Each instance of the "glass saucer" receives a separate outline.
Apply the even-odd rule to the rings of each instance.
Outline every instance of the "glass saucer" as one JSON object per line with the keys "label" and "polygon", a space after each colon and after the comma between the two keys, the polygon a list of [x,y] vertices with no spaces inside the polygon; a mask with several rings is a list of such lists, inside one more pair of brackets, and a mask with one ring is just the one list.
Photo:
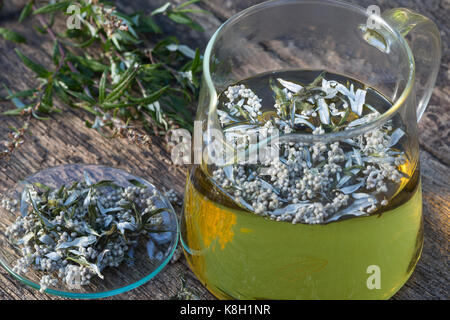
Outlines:
{"label": "glass saucer", "polygon": [[[59,281],[58,287],[50,287],[45,290],[46,293],[59,296],[82,299],[101,298],[112,296],[131,290],[146,283],[160,272],[170,260],[176,248],[178,240],[178,226],[176,214],[168,200],[158,191],[161,201],[154,203],[159,207],[169,208],[161,214],[163,219],[162,229],[165,232],[151,233],[128,253],[128,257],[119,266],[114,268],[108,267],[103,270],[104,279],[92,277],[90,285],[78,287],[77,289],[71,288]],[[6,228],[12,224],[20,213],[20,205],[28,205],[20,202],[22,195],[28,184],[38,182],[54,188],[64,185],[69,185],[73,182],[83,180],[85,171],[93,183],[103,180],[111,180],[123,187],[134,186],[128,180],[135,180],[148,187],[152,191],[156,189],[154,185],[143,179],[119,169],[99,165],[71,164],[49,168],[38,172],[17,183],[15,187],[9,190],[4,196],[18,202],[17,210],[13,212],[0,207],[0,265],[20,281],[36,289],[40,289],[39,280],[44,273],[32,270],[22,276],[13,271],[14,264],[21,256],[19,248],[11,243],[5,234]]]}

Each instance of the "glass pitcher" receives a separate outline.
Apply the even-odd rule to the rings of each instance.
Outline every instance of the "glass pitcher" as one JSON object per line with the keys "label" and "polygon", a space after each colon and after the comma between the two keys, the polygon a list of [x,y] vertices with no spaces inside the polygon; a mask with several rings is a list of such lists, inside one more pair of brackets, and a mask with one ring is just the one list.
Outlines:
{"label": "glass pitcher", "polygon": [[[364,8],[338,1],[279,0],[266,2],[252,7],[232,17],[219,28],[209,42],[204,57],[204,73],[196,122],[202,130],[195,133],[194,141],[202,141],[201,147],[194,147],[194,165],[188,176],[181,225],[181,238],[188,263],[201,282],[218,298],[227,299],[387,299],[394,295],[409,278],[420,256],[423,242],[422,203],[419,166],[418,121],[425,110],[437,77],[441,54],[440,36],[435,24],[425,17],[404,8],[394,9],[377,16]],[[330,163],[330,148],[373,135],[381,130],[390,131],[389,157],[377,158],[377,153],[361,157],[357,145],[348,145],[339,156],[348,164],[328,181],[336,178],[334,193],[338,200],[326,194],[328,203],[325,207],[318,203],[319,211],[311,211],[311,217],[302,217],[300,207],[313,208],[309,194],[292,193],[290,181],[280,189],[299,198],[289,196],[283,213],[277,209],[265,212],[273,203],[259,210],[249,201],[236,201],[236,195],[246,194],[248,186],[237,179],[235,168],[227,172],[230,162],[211,163],[211,152],[204,152],[218,140],[228,148],[233,148],[225,137],[219,107],[224,97],[244,82],[257,76],[286,75],[296,70],[322,76],[322,84],[333,90],[339,86],[338,79],[358,79],[346,89],[357,95],[368,88],[384,99],[385,105],[374,116],[344,130],[282,133],[278,141],[303,148],[297,157],[304,157],[303,165],[310,171],[313,145],[323,146],[324,156],[314,172],[319,172]],[[375,197],[360,190],[372,188],[367,177],[358,179],[361,183],[342,188],[343,182],[369,171],[367,165],[375,167],[400,154],[403,161],[393,162],[393,171],[399,172],[394,189],[377,185]],[[281,91],[291,96],[306,84],[278,80],[287,87]],[[217,167],[224,172],[228,185],[218,181]],[[257,185],[271,183],[281,185],[284,178],[280,176]],[[264,112],[251,121],[258,122],[263,116],[273,117],[274,113]],[[294,167],[286,164],[285,173],[289,176]],[[349,215],[348,204],[358,207]],[[242,164],[240,170],[246,174],[248,166]],[[223,133],[212,138],[213,130]],[[316,213],[323,209],[326,219]],[[346,168],[353,172],[344,178]]]}

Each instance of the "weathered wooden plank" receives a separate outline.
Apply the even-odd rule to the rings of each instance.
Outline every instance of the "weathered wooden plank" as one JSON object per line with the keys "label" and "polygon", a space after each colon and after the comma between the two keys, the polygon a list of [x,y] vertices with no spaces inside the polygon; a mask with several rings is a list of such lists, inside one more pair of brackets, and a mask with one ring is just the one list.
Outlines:
{"label": "weathered wooden plank", "polygon": [[[18,180],[44,167],[68,163],[97,163],[118,167],[144,177],[165,188],[174,188],[182,195],[185,176],[184,169],[166,165],[170,158],[161,139],[153,137],[151,150],[143,149],[123,139],[107,140],[84,126],[84,119],[89,116],[79,110],[64,108],[64,113],[53,117],[51,122],[32,121],[30,130],[34,136],[28,136],[24,145],[0,171],[0,192],[10,187]],[[448,245],[449,239],[449,208],[450,190],[448,184],[450,176],[449,169],[448,113],[450,92],[448,64],[450,60],[447,49],[438,82],[428,110],[420,124],[422,180],[424,193],[425,243],[422,257],[412,277],[394,298],[399,299],[449,299]],[[194,289],[200,298],[213,298],[188,269],[183,258],[177,262],[166,267],[158,276],[147,284],[130,292],[114,297],[114,299],[166,299],[177,294],[181,287],[181,276],[185,275],[188,286]],[[251,0],[235,1],[210,0],[200,5],[212,11],[212,15],[199,17],[206,30],[205,34],[181,31],[169,24],[164,26],[168,31],[176,33],[189,45],[204,47],[208,38],[222,21],[234,13],[260,1]],[[45,37],[35,37],[31,29],[32,21],[19,26],[15,22],[24,1],[14,0],[5,4],[0,14],[0,26],[13,27],[29,38],[28,44],[21,46],[24,52],[34,57],[42,63],[50,65],[51,42]],[[0,40],[0,81],[17,90],[26,88],[32,81],[26,69],[13,52],[14,44]],[[448,39],[449,27],[446,23],[445,9],[450,9],[448,0],[423,2],[414,0],[410,1],[378,1],[383,9],[399,6],[408,6],[433,18],[441,26],[444,39]],[[55,299],[22,285],[7,273],[0,270],[0,299]],[[23,120],[19,118],[1,117],[0,137],[4,137],[12,126],[20,127]],[[134,8],[150,11],[166,1],[151,1],[133,1]],[[366,7],[374,1],[364,0],[357,2]],[[0,106],[1,112],[12,106],[3,102]],[[130,3],[118,2],[118,6],[125,7]],[[443,44],[448,47],[448,41]]]}
{"label": "weathered wooden plank", "polygon": [[449,219],[450,213],[449,204],[450,194],[448,166],[441,163],[428,152],[422,150],[421,155],[421,167],[423,194],[424,230],[424,246],[421,258],[418,263],[415,270],[410,279],[405,285],[394,297],[394,299],[449,299],[450,295],[448,290],[450,278],[448,267],[450,232],[450,224]]}

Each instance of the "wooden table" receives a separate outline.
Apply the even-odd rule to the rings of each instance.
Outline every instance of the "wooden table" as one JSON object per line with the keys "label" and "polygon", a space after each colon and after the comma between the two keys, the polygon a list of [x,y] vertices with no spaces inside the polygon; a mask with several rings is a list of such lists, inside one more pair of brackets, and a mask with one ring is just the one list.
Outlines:
{"label": "wooden table", "polygon": [[[409,281],[394,297],[394,299],[449,299],[449,271],[448,266],[449,250],[450,154],[449,132],[450,110],[450,53],[448,49],[450,30],[448,19],[450,12],[450,0],[425,1],[417,0],[363,0],[356,3],[366,7],[372,4],[378,4],[383,10],[401,6],[409,7],[430,17],[438,24],[442,34],[444,55],[437,85],[433,93],[428,109],[420,123],[421,165],[423,186],[425,242],[422,257]],[[0,162],[0,191],[4,191],[18,180],[34,172],[46,167],[70,163],[94,163],[118,167],[146,178],[165,188],[174,188],[181,196],[184,187],[185,171],[180,168],[169,166],[170,156],[159,138],[153,138],[151,149],[143,149],[123,139],[108,140],[84,126],[84,119],[90,116],[77,110],[64,107],[64,112],[53,116],[51,121],[32,121],[30,129],[32,136],[28,135],[24,144],[12,157],[8,163]],[[170,264],[157,276],[146,284],[132,291],[116,296],[111,299],[166,299],[177,295],[183,287],[181,278],[185,278],[185,286],[203,300],[214,298],[200,283],[187,267],[185,260],[181,258],[177,262]],[[199,6],[211,11],[212,15],[199,15],[198,19],[206,29],[204,33],[182,30],[171,25],[163,26],[167,31],[176,34],[187,44],[204,48],[209,38],[218,26],[233,14],[253,4],[261,2],[257,0],[209,0]],[[20,46],[23,52],[44,64],[51,65],[52,42],[45,36],[37,37],[32,28],[37,22],[32,20],[20,25],[16,22],[25,1],[14,0],[5,2],[0,14],[0,27],[13,28],[28,37],[28,43]],[[23,90],[33,83],[28,70],[20,62],[13,50],[17,45],[0,39],[0,82],[16,90]],[[0,299],[58,299],[23,285],[2,269],[0,275]],[[125,4],[148,12],[165,3],[165,0],[116,1],[119,8],[129,11]],[[9,126],[21,127],[24,119],[1,116],[0,140],[4,139],[10,130]],[[7,103],[1,103],[0,110],[4,111],[13,107]]]}

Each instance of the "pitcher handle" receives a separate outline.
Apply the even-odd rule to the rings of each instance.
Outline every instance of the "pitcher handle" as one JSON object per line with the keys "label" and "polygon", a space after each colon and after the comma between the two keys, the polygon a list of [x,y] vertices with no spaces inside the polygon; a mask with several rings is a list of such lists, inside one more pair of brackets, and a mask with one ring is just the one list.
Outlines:
{"label": "pitcher handle", "polygon": [[415,64],[415,90],[418,103],[417,112],[417,122],[421,118],[428,104],[435,84],[441,61],[441,40],[439,31],[435,23],[428,18],[422,15],[405,8],[397,8],[386,11],[381,16],[405,38],[409,34],[411,37],[407,40],[414,56]]}

